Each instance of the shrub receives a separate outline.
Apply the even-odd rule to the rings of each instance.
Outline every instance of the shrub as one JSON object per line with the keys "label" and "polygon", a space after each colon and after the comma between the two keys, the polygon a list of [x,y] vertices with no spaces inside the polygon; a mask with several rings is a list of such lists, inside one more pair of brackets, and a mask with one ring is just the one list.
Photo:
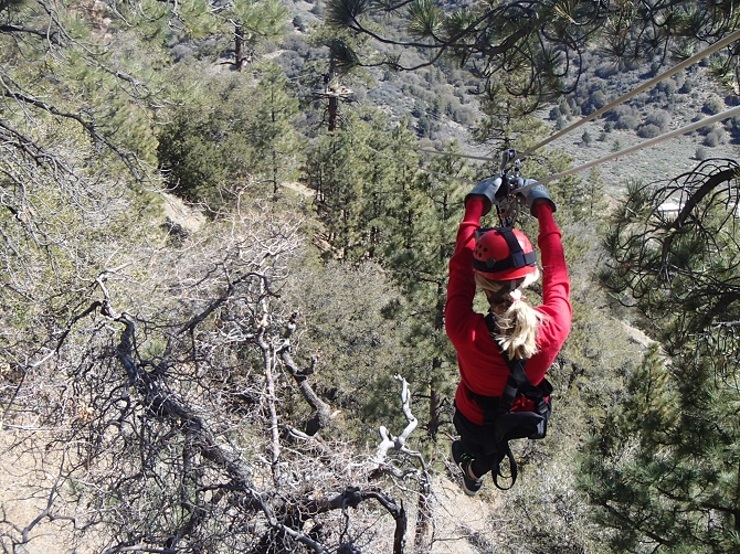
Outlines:
{"label": "shrub", "polygon": [[602,63],[595,71],[596,76],[602,79],[608,79],[618,74],[619,71],[617,65],[612,63]]}
{"label": "shrub", "polygon": [[615,129],[625,129],[629,130],[637,128],[639,124],[639,118],[636,116],[622,116],[619,120],[615,122]]}
{"label": "shrub", "polygon": [[637,130],[637,135],[642,138],[652,138],[656,137],[661,134],[661,129],[657,126],[653,124],[642,124]]}
{"label": "shrub", "polygon": [[706,146],[711,147],[715,147],[726,142],[726,135],[724,129],[719,128],[715,128],[710,131],[705,137],[703,143]]}
{"label": "shrub", "polygon": [[660,84],[662,91],[670,98],[677,92],[678,86],[675,81],[669,80]]}
{"label": "shrub", "polygon": [[619,129],[635,129],[639,123],[638,113],[632,106],[622,105],[623,106],[618,106],[613,110],[611,110],[609,117],[609,121],[613,122],[614,128]]}
{"label": "shrub", "polygon": [[722,100],[717,96],[710,96],[704,103],[702,107],[702,112],[709,115],[713,115],[719,113],[723,110],[724,106]]}
{"label": "shrub", "polygon": [[228,82],[213,82],[211,86],[212,93],[207,102],[200,98],[191,104],[179,108],[173,113],[172,122],[159,134],[158,159],[161,169],[166,172],[170,186],[177,195],[192,202],[204,202],[214,211],[220,209],[226,202],[223,195],[223,187],[230,183],[243,182],[251,172],[250,156],[254,149],[250,141],[252,137],[247,125],[251,104],[247,100],[255,89],[236,79]]}
{"label": "shrub", "polygon": [[733,117],[725,122],[725,127],[727,131],[730,135],[730,140],[734,143],[740,143],[740,117]]}
{"label": "shrub", "polygon": [[671,116],[668,112],[661,110],[652,113],[647,116],[645,120],[645,125],[653,125],[657,127],[662,131],[668,128],[668,126],[671,120]]}
{"label": "shrub", "polygon": [[606,96],[603,91],[597,90],[590,95],[588,99],[587,103],[584,109],[588,113],[595,111],[602,108],[607,104],[608,100]]}
{"label": "shrub", "polygon": [[560,101],[559,106],[560,113],[563,117],[568,118],[572,115],[572,113],[570,105],[563,97]]}

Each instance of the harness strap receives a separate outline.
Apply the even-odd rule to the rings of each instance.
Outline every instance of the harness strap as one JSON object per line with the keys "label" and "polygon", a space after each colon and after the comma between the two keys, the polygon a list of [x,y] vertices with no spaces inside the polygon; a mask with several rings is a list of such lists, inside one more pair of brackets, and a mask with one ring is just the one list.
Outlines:
{"label": "harness strap", "polygon": [[[522,359],[511,359],[502,349],[501,353],[509,367],[509,373],[498,407],[499,413],[504,413],[510,411],[518,393],[532,392],[522,389],[532,389],[537,390],[529,382],[528,378],[524,369],[526,360]],[[495,320],[492,314],[488,313],[484,318],[486,326],[492,336],[497,330]],[[536,397],[531,399],[538,400]]]}
{"label": "harness strap", "polygon": [[[510,256],[502,260],[495,261],[491,259],[484,261],[474,258],[472,262],[474,268],[479,271],[494,273],[508,269],[517,269],[526,266],[535,266],[537,258],[535,251],[525,253],[511,228],[507,227],[496,227],[495,230],[497,230],[505,240],[510,252]],[[492,229],[480,229],[484,234]]]}
{"label": "harness strap", "polygon": [[[495,485],[500,489],[506,490],[512,487],[517,479],[518,468],[508,442],[513,438],[543,438],[546,433],[547,423],[551,410],[549,397],[553,390],[552,386],[545,378],[537,387],[531,384],[526,375],[525,369],[526,360],[518,359],[511,360],[504,351],[500,352],[509,366],[509,374],[502,395],[498,397],[481,395],[466,388],[467,395],[477,403],[483,413],[485,427],[491,427],[496,445],[496,455],[492,473]],[[519,394],[536,402],[536,412],[510,412],[514,402]],[[496,327],[493,315],[489,313],[485,318],[485,322],[492,335],[496,332]],[[508,462],[509,474],[505,476],[501,473],[502,463],[505,458]],[[499,484],[499,477],[504,477],[511,482],[507,488]]]}
{"label": "harness strap", "polygon": [[[516,481],[518,476],[518,465],[507,441],[504,450],[497,454],[494,465],[494,468],[491,473],[496,487],[501,490],[508,490],[512,488]],[[509,470],[508,475],[504,475],[502,472],[502,460],[507,457]],[[503,486],[499,481],[499,477],[503,477],[510,481],[509,486]]]}

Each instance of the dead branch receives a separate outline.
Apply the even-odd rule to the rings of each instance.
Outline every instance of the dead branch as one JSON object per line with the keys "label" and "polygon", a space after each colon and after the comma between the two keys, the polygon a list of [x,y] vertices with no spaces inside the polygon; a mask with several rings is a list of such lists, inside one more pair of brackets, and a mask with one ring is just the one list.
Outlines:
{"label": "dead branch", "polygon": [[315,369],[315,360],[312,360],[310,367],[303,370],[300,370],[291,355],[291,345],[290,340],[297,326],[298,312],[294,312],[289,319],[283,338],[283,344],[278,348],[278,353],[285,367],[294,379],[303,397],[306,401],[314,410],[314,415],[309,421],[306,426],[306,434],[313,435],[317,433],[327,425],[331,416],[331,407],[317,395],[308,381],[307,376],[314,373]]}
{"label": "dead branch", "polygon": [[[396,374],[395,379],[401,383],[402,387],[401,395],[402,409],[408,423],[401,434],[397,436],[392,436],[384,426],[380,427],[381,442],[377,449],[373,462],[377,466],[371,473],[371,478],[377,477],[381,474],[389,474],[395,478],[400,479],[411,476],[418,481],[419,491],[415,539],[416,549],[421,552],[428,548],[427,538],[433,518],[432,509],[430,500],[433,495],[432,479],[423,456],[420,452],[408,448],[407,441],[417,426],[418,422],[411,409],[411,395],[408,383],[402,376]],[[396,450],[417,461],[421,469],[400,469],[385,460],[390,449]]]}

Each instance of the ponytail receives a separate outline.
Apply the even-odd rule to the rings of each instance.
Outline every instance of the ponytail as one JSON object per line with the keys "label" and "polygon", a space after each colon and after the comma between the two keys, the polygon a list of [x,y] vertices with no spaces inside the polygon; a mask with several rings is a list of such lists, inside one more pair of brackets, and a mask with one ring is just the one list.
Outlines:
{"label": "ponytail", "polygon": [[544,316],[527,303],[522,297],[522,289],[535,282],[539,276],[538,272],[529,276],[516,288],[508,290],[510,283],[490,280],[476,273],[475,276],[476,284],[486,292],[490,299],[492,297],[496,299],[491,305],[496,324],[497,330],[493,336],[502,349],[510,359],[528,359],[537,353],[536,341],[538,328]]}
{"label": "ponytail", "polygon": [[537,352],[536,341],[537,333],[542,315],[523,300],[518,300],[510,304],[503,313],[494,312],[494,316],[498,330],[493,337],[510,359],[529,359]]}

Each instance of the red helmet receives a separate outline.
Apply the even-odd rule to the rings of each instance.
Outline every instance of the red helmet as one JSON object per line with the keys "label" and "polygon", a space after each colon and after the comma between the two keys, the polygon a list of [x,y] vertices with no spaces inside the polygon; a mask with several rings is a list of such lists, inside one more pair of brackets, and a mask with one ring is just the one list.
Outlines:
{"label": "red helmet", "polygon": [[497,281],[508,281],[521,278],[536,271],[536,255],[532,246],[526,235],[517,229],[506,227],[496,227],[487,229],[481,229],[476,232],[476,244],[473,255],[473,267],[475,271],[484,277]]}

